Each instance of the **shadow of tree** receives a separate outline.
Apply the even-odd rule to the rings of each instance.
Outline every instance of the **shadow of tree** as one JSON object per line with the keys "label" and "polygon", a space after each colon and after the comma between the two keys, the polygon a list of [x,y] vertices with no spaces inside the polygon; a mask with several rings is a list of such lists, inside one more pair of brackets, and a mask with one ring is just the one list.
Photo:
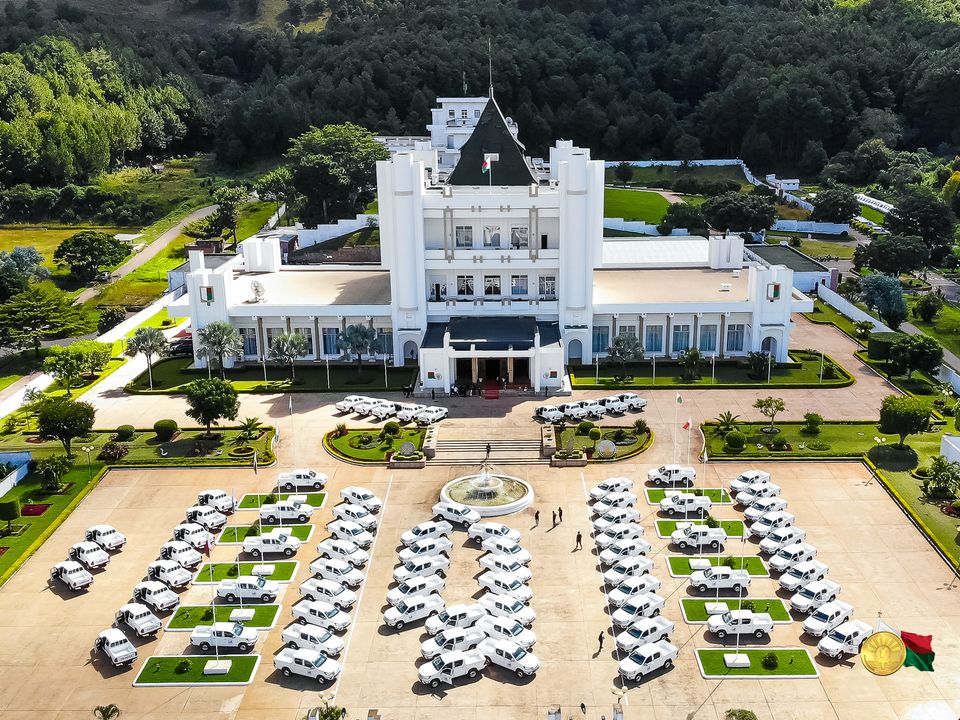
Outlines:
{"label": "shadow of tree", "polygon": [[889,445],[871,447],[867,454],[870,460],[880,469],[895,472],[903,472],[912,470],[918,466],[919,459],[916,451],[909,446]]}

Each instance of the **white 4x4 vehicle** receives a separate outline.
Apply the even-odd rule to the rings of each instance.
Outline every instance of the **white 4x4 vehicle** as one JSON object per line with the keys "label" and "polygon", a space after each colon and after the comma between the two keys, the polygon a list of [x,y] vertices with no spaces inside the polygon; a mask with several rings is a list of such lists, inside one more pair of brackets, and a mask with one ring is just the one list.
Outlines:
{"label": "white 4x4 vehicle", "polygon": [[538,406],[534,412],[535,416],[543,420],[548,423],[560,423],[564,418],[564,413],[554,406]]}
{"label": "white 4x4 vehicle", "polygon": [[781,573],[790,569],[798,563],[814,559],[817,554],[817,548],[807,543],[794,543],[783,548],[774,556],[770,560],[768,564],[771,569]]}
{"label": "white 4x4 vehicle", "polygon": [[498,522],[486,522],[482,521],[473,524],[468,529],[467,533],[469,538],[473,540],[477,545],[481,545],[483,541],[489,538],[503,538],[511,540],[515,542],[519,542],[521,538],[520,532]]}
{"label": "white 4x4 vehicle", "polygon": [[528,565],[532,559],[532,555],[518,543],[510,540],[498,538],[491,538],[483,541],[480,548],[488,553],[507,556],[524,565]]}
{"label": "white 4x4 vehicle", "polygon": [[794,592],[807,583],[824,579],[827,575],[829,571],[828,565],[817,560],[809,560],[795,565],[785,574],[780,577],[779,582],[780,586],[787,591]]}
{"label": "white 4x4 vehicle", "polygon": [[154,562],[149,565],[147,571],[147,579],[160,581],[172,588],[184,587],[190,583],[192,579],[192,574],[177,562],[173,560],[165,560],[161,559]]}
{"label": "white 4x4 vehicle", "polygon": [[760,470],[746,470],[730,483],[730,494],[735,495],[748,489],[753,486],[770,481],[771,477],[768,472]]}
{"label": "white 4x4 vehicle", "polygon": [[443,610],[444,602],[441,596],[436,594],[409,597],[399,601],[396,605],[387,609],[384,613],[383,619],[386,625],[402,630],[406,624],[420,620],[436,614]]}
{"label": "white 4x4 vehicle", "polygon": [[603,532],[595,533],[595,542],[600,549],[605,549],[617,541],[643,537],[644,533],[644,528],[638,523],[630,522],[628,523],[620,523],[608,526]]}
{"label": "white 4x4 vehicle", "polygon": [[746,507],[744,514],[745,520],[752,523],[758,521],[764,514],[769,513],[786,510],[788,503],[784,498],[777,496],[758,498]]}
{"label": "white 4x4 vehicle", "polygon": [[619,673],[627,680],[636,681],[641,677],[661,668],[669,670],[678,654],[678,648],[674,646],[665,640],[661,640],[641,646],[619,662]]}
{"label": "white 4x4 vehicle", "polygon": [[202,505],[198,505],[187,509],[185,514],[187,522],[197,523],[209,531],[216,531],[222,528],[226,525],[227,519],[225,515],[209,506]]}
{"label": "white 4x4 vehicle", "polygon": [[476,624],[477,628],[491,638],[512,640],[525,649],[529,649],[535,644],[537,639],[535,633],[513,618],[489,615],[484,614]]}
{"label": "white 4x4 vehicle", "polygon": [[421,644],[421,653],[424,658],[429,660],[442,653],[454,650],[468,650],[474,648],[487,638],[486,632],[474,627],[466,628],[447,628],[439,632],[434,636],[429,638]]}
{"label": "white 4x4 vehicle", "polygon": [[493,593],[507,595],[527,603],[532,599],[533,594],[530,588],[516,576],[510,574],[493,571],[486,571],[479,576],[478,581],[479,585]]}
{"label": "white 4x4 vehicle", "polygon": [[132,645],[123,632],[116,628],[110,628],[98,634],[95,644],[95,650],[103,653],[113,667],[120,667],[124,665],[129,665],[136,661],[138,654],[136,648]]}
{"label": "white 4x4 vehicle", "polygon": [[665,604],[664,598],[654,593],[646,593],[633,597],[613,612],[611,617],[614,624],[620,627],[627,627],[641,617],[648,618],[658,616]]}
{"label": "white 4x4 vehicle", "polygon": [[605,513],[593,521],[593,527],[596,532],[604,532],[610,527],[617,524],[638,522],[640,518],[640,512],[631,506],[624,508],[614,508]]}
{"label": "white 4x4 vehicle", "polygon": [[281,639],[295,649],[308,649],[315,650],[329,656],[337,656],[344,650],[344,643],[340,638],[332,634],[329,630],[311,625],[302,625],[294,622],[282,631]]}
{"label": "white 4x4 vehicle", "polygon": [[369,490],[360,486],[348,486],[340,490],[340,497],[346,502],[361,506],[369,512],[374,513],[379,512],[382,507],[382,500]]}
{"label": "white 4x4 vehicle", "polygon": [[839,658],[843,655],[859,653],[862,643],[874,633],[874,628],[862,621],[856,620],[849,620],[836,627],[820,640],[817,647],[820,653],[833,658]]}
{"label": "white 4x4 vehicle", "polygon": [[676,465],[665,465],[658,468],[649,470],[647,476],[648,481],[658,486],[665,485],[682,485],[687,486],[692,485],[696,477],[696,470],[692,467],[687,467]]}
{"label": "white 4x4 vehicle", "polygon": [[348,609],[354,605],[357,599],[357,594],[347,588],[341,583],[325,578],[310,577],[300,584],[299,588],[303,597],[312,600],[322,600],[330,603],[341,609]]}
{"label": "white 4x4 vehicle", "polygon": [[355,404],[352,409],[353,412],[362,416],[366,416],[370,414],[374,407],[385,401],[378,398],[368,398]]}
{"label": "white 4x4 vehicle", "polygon": [[714,528],[699,524],[691,524],[671,532],[671,541],[681,549],[692,548],[701,548],[708,547],[715,550],[726,543],[727,539],[726,531],[722,527]]}
{"label": "white 4x4 vehicle", "polygon": [[340,632],[346,629],[351,623],[351,619],[348,614],[331,603],[321,600],[314,601],[310,600],[302,600],[292,607],[292,614],[296,622],[303,624],[309,624]]}
{"label": "white 4x4 vehicle", "polygon": [[240,576],[235,579],[227,578],[219,581],[216,592],[217,596],[223,598],[229,603],[233,603],[238,600],[249,601],[273,602],[279,594],[280,588],[278,582],[266,580],[262,577],[248,576]]}
{"label": "white 4x4 vehicle", "polygon": [[240,622],[216,622],[211,625],[199,625],[191,632],[191,644],[200,648],[204,653],[215,647],[221,649],[229,648],[238,650],[242,652],[248,652],[256,643],[258,636],[256,629],[246,627]]}
{"label": "white 4x4 vehicle", "polygon": [[558,410],[563,413],[566,418],[573,421],[578,421],[586,419],[588,415],[587,409],[579,403],[573,402],[569,403],[564,403],[557,406]]}
{"label": "white 4x4 vehicle", "polygon": [[735,499],[738,504],[745,506],[749,506],[757,500],[761,498],[775,497],[781,494],[781,487],[768,481],[763,481],[749,486],[748,488],[736,494]]}
{"label": "white 4x4 vehicle", "polygon": [[431,520],[420,523],[409,530],[401,534],[401,543],[405,546],[409,546],[419,540],[449,535],[452,531],[452,526],[449,522],[443,521],[435,521]]}
{"label": "white 4x4 vehicle", "polygon": [[300,540],[288,534],[281,529],[275,529],[258,536],[248,537],[243,541],[242,547],[243,551],[257,558],[272,554],[278,554],[291,558],[299,549],[302,544]]}
{"label": "white 4x4 vehicle", "polygon": [[387,602],[396,606],[399,602],[423,595],[439,594],[445,589],[445,580],[438,575],[413,577],[387,592]]}
{"label": "white 4x4 vehicle", "polygon": [[625,630],[616,636],[616,644],[621,651],[630,652],[643,645],[660,640],[668,640],[675,628],[674,623],[662,615],[650,618],[642,618],[634,622]]}
{"label": "white 4x4 vehicle", "polygon": [[133,598],[135,602],[142,603],[150,606],[156,611],[160,612],[176,608],[180,602],[180,598],[165,585],[158,581],[145,581],[135,585],[133,592]]}
{"label": "white 4x4 vehicle", "polygon": [[327,482],[327,476],[310,469],[298,469],[293,471],[280,473],[277,480],[277,485],[282,489],[291,492],[304,489],[311,489],[315,491],[321,490]]}
{"label": "white 4x4 vehicle", "polygon": [[724,566],[717,566],[694,572],[689,576],[688,585],[703,593],[711,589],[728,589],[738,594],[750,586],[751,578],[747,570],[739,569],[734,569]]}
{"label": "white 4x4 vehicle", "polygon": [[363,549],[371,546],[373,542],[373,534],[365,529],[357,523],[351,521],[338,519],[327,524],[327,529],[335,539],[351,541]]}
{"label": "white 4x4 vehicle", "polygon": [[428,407],[416,415],[415,419],[417,424],[424,425],[432,424],[440,421],[447,417],[448,411],[445,407]]}
{"label": "white 4x4 vehicle", "polygon": [[471,627],[488,615],[486,611],[478,602],[472,604],[460,604],[449,606],[434,616],[429,618],[425,624],[426,631],[431,635],[435,635],[442,630],[450,628],[464,628]]}
{"label": "white 4x4 vehicle", "polygon": [[238,503],[237,499],[220,489],[210,489],[199,493],[197,497],[197,504],[209,506],[222,513],[230,513],[236,511]]}
{"label": "white 4x4 vehicle", "polygon": [[639,576],[648,573],[653,567],[653,561],[643,556],[636,556],[634,557],[626,557],[619,560],[608,570],[603,573],[603,579],[605,583],[612,585],[618,584],[628,577]]}
{"label": "white 4x4 vehicle", "polygon": [[773,555],[786,546],[801,542],[806,539],[806,531],[793,525],[788,527],[780,528],[769,533],[760,543],[759,547],[761,552],[769,555]]}
{"label": "white 4x4 vehicle", "polygon": [[198,523],[188,522],[184,522],[175,526],[172,533],[174,540],[181,541],[196,549],[204,549],[213,543],[213,535]]}
{"label": "white 4x4 vehicle", "polygon": [[315,680],[321,683],[333,681],[338,677],[342,669],[340,663],[328,657],[324,653],[311,649],[299,649],[283,648],[274,658],[274,665],[286,678],[295,674]]}
{"label": "white 4x4 vehicle", "polygon": [[427,409],[427,406],[419,404],[409,403],[405,403],[397,413],[397,420],[401,422],[411,422],[422,412]]}
{"label": "white 4x4 vehicle", "polygon": [[603,481],[590,490],[590,496],[592,500],[600,500],[608,494],[614,492],[632,491],[634,484],[632,479],[624,477],[612,477]]}
{"label": "white 4x4 vehicle", "polygon": [[336,403],[334,408],[341,413],[348,413],[352,411],[356,405],[365,402],[372,401],[373,399],[366,396],[354,395],[348,395],[343,400]]}
{"label": "white 4x4 vehicle", "polygon": [[599,555],[600,561],[606,565],[613,565],[624,558],[647,554],[651,549],[651,545],[645,540],[640,537],[621,540],[615,542],[607,548],[602,550]]}
{"label": "white 4x4 vehicle", "polygon": [[334,517],[341,520],[358,524],[365,530],[372,531],[376,530],[378,523],[377,519],[371,512],[360,506],[350,503],[345,502],[337,505],[333,510]]}
{"label": "white 4x4 vehicle", "polygon": [[363,567],[369,560],[369,554],[365,551],[359,548],[357,544],[349,540],[342,540],[334,538],[326,538],[317,545],[318,554],[322,557],[341,560],[348,562],[356,567]]}
{"label": "white 4x4 vehicle", "polygon": [[108,551],[121,550],[127,541],[126,537],[112,526],[105,524],[98,524],[87,529],[84,536],[86,541],[94,542],[103,549]]}
{"label": "white 4x4 vehicle", "polygon": [[477,511],[471,509],[466,506],[459,503],[442,501],[435,504],[432,508],[433,517],[446,520],[454,525],[458,525],[467,530],[473,524],[480,521],[481,517]]}
{"label": "white 4x4 vehicle", "polygon": [[310,571],[319,577],[333,580],[351,587],[357,587],[362,583],[364,578],[363,573],[352,565],[344,561],[336,559],[326,559],[322,558],[313,561],[310,565]]}
{"label": "white 4x4 vehicle", "polygon": [[193,568],[200,564],[202,560],[200,553],[186,542],[181,540],[175,540],[162,544],[160,552],[160,558],[164,560],[172,560],[187,568]]}
{"label": "white 4x4 vehicle", "polygon": [[402,404],[392,401],[382,400],[370,409],[370,414],[378,419],[383,420],[396,414]]}
{"label": "white 4x4 vehicle", "polygon": [[537,657],[512,640],[487,638],[480,643],[478,648],[492,663],[500,666],[514,673],[518,679],[535,674],[540,667],[540,663]]}
{"label": "white 4x4 vehicle", "polygon": [[597,399],[597,403],[601,404],[609,413],[624,414],[629,408],[628,404],[622,400],[619,396],[615,395],[616,396],[609,396]]}
{"label": "white 4x4 vehicle", "polygon": [[708,513],[712,506],[712,502],[709,497],[692,493],[670,492],[660,501],[659,505],[660,511],[670,516],[678,514],[703,513]]}
{"label": "white 4x4 vehicle", "polygon": [[729,610],[719,615],[713,615],[709,617],[707,622],[708,630],[714,633],[718,639],[723,639],[728,635],[752,634],[755,638],[760,639],[769,635],[773,627],[772,617],[766,613],[755,613],[749,610]]}
{"label": "white 4x4 vehicle", "polygon": [[822,637],[841,624],[852,618],[854,607],[848,603],[838,600],[834,600],[820,606],[803,621],[803,631],[814,637]]}
{"label": "white 4x4 vehicle", "polygon": [[755,522],[749,525],[750,534],[763,538],[772,531],[776,529],[793,525],[796,517],[790,513],[781,510],[767,513],[763,515]]}
{"label": "white 4x4 vehicle", "polygon": [[660,589],[662,583],[659,579],[652,575],[647,574],[645,575],[627,577],[618,585],[608,593],[608,598],[609,602],[618,607],[623,605],[628,602],[634,597],[638,595],[655,592]]}
{"label": "white 4x4 vehicle", "polygon": [[96,542],[86,541],[72,545],[69,550],[68,555],[68,559],[78,562],[85,566],[88,570],[106,566],[110,560],[110,556]]}
{"label": "white 4x4 vehicle", "polygon": [[634,493],[627,491],[622,492],[613,492],[608,494],[602,499],[593,503],[592,508],[592,512],[598,516],[603,515],[615,508],[623,508],[636,506],[637,501],[637,497]]}
{"label": "white 4x4 vehicle", "polygon": [[262,505],[259,510],[260,519],[262,523],[274,525],[280,522],[290,522],[305,523],[313,516],[314,508],[310,504],[293,502],[288,500],[282,500],[275,503],[270,503]]}
{"label": "white 4x4 vehicle", "polygon": [[162,623],[150,609],[144,605],[137,603],[129,603],[122,606],[115,615],[115,619],[118,625],[124,624],[134,631],[138,637],[144,637],[155,634],[161,629]]}
{"label": "white 4x4 vehicle", "polygon": [[635,393],[629,392],[625,392],[618,395],[621,400],[627,404],[630,410],[643,411],[649,402],[646,399],[639,396]]}
{"label": "white 4x4 vehicle", "polygon": [[438,555],[449,553],[452,547],[452,542],[443,536],[416,541],[408,547],[401,550],[398,556],[401,563],[406,563],[407,561],[417,557]]}
{"label": "white 4x4 vehicle", "polygon": [[457,679],[463,677],[476,678],[489,661],[477,648],[470,650],[457,650],[445,652],[419,668],[418,675],[420,682],[433,688],[439,687],[442,683],[451,684]]}
{"label": "white 4x4 vehicle", "polygon": [[413,577],[437,574],[444,575],[449,567],[451,561],[444,555],[441,554],[437,555],[417,556],[408,560],[394,570],[393,577],[396,582],[403,582]]}
{"label": "white 4x4 vehicle", "polygon": [[521,601],[514,597],[493,593],[485,591],[478,600],[478,603],[491,615],[509,618],[513,619],[525,626],[531,625],[536,617],[535,611]]}
{"label": "white 4x4 vehicle", "polygon": [[841,591],[841,587],[837,582],[827,579],[810,582],[805,585],[791,597],[790,605],[793,610],[808,614],[823,605],[836,599]]}

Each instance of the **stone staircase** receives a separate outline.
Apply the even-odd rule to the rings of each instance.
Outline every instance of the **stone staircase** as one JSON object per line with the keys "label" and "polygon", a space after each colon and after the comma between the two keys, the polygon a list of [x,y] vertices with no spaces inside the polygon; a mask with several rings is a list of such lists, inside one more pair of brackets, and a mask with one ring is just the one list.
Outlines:
{"label": "stone staircase", "polygon": [[449,440],[437,439],[435,457],[430,461],[429,465],[466,466],[479,466],[486,457],[486,447],[489,441],[491,448],[489,460],[493,465],[538,465],[549,464],[549,458],[541,457],[541,440]]}

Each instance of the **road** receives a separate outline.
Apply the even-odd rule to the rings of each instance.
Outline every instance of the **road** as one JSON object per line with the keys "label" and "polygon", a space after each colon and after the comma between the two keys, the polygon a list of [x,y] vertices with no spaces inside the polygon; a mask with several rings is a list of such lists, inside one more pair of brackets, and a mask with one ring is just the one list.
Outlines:
{"label": "road", "polygon": [[[217,209],[217,205],[210,205],[195,210],[186,216],[178,223],[169,229],[118,268],[112,275],[111,284],[131,273],[155,257],[179,236],[187,224],[211,215]],[[103,286],[95,286],[85,290],[78,295],[75,302],[79,304],[84,303],[93,298],[102,290]]]}

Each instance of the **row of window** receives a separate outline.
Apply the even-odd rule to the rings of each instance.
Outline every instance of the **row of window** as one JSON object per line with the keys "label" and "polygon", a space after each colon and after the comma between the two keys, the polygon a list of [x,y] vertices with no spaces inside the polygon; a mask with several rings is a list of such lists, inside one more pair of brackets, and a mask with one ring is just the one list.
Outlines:
{"label": "row of window", "polygon": [[[649,353],[664,353],[665,325],[651,324],[644,327],[643,350]],[[671,326],[671,339],[670,352],[675,353],[684,352],[692,347],[691,325],[679,323]],[[725,352],[743,352],[744,348],[746,328],[745,324],[728,324],[726,330]],[[705,324],[699,326],[699,349],[705,353],[717,353],[718,329],[717,324]],[[593,326],[593,353],[606,353],[610,345],[610,326]],[[618,334],[637,337],[637,326],[625,324],[618,327]]]}
{"label": "row of window", "polygon": [[[474,228],[470,225],[457,225],[454,229],[455,248],[470,249],[474,248]],[[500,249],[503,232],[500,225],[485,225],[482,230],[482,248],[493,248]],[[529,247],[529,226],[514,226],[509,228],[509,243],[508,248],[520,249]]]}
{"label": "row of window", "polygon": [[[321,355],[336,355],[340,353],[338,346],[339,329],[335,327],[326,327],[320,329]],[[379,328],[371,351],[377,354],[393,354],[393,335],[392,330]],[[260,356],[257,330],[253,328],[241,328],[240,332],[243,342],[243,356]],[[305,326],[295,327],[291,330],[303,336],[307,342],[307,351],[303,357],[314,356],[314,333],[312,327]],[[265,327],[267,346],[271,348],[276,337],[286,332],[283,328]]]}
{"label": "row of window", "polygon": [[[531,294],[530,276],[524,274],[509,275],[509,296],[520,297],[525,297]],[[503,287],[504,278],[500,275],[485,275],[482,279],[482,295],[487,296],[504,296]],[[456,297],[473,297],[477,295],[476,278],[472,275],[457,275],[456,280]],[[556,297],[557,289],[556,275],[542,275],[537,278],[537,288],[539,297]],[[442,278],[432,278],[429,291],[431,301],[440,301],[446,298],[448,293],[446,280]]]}
{"label": "row of window", "polygon": [[[468,119],[469,111],[465,109],[460,109],[460,115],[461,119]],[[456,118],[456,110],[452,109],[448,109],[448,117],[452,119]],[[474,110],[474,118],[479,118],[481,114],[481,110]]]}

